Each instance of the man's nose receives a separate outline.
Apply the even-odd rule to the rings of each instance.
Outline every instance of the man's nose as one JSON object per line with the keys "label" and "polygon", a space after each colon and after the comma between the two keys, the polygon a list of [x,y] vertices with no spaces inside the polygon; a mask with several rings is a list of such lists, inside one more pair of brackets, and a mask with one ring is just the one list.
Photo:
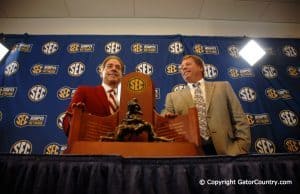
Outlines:
{"label": "man's nose", "polygon": [[111,69],[111,70],[115,70],[116,72],[117,68],[116,66],[112,66]]}

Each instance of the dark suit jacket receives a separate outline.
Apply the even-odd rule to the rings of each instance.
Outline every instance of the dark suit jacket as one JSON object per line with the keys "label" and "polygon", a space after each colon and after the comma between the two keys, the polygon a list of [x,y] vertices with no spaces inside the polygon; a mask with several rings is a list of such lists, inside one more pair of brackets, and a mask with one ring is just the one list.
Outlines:
{"label": "dark suit jacket", "polygon": [[[247,153],[249,151],[251,142],[250,127],[247,120],[241,105],[231,86],[228,82],[210,82],[206,81],[205,84],[207,116],[208,127],[213,143],[218,154],[223,155],[235,155]],[[174,113],[180,115],[187,114],[190,107],[194,107],[193,98],[188,87],[185,89],[169,93],[166,98],[165,108],[162,112],[162,114],[169,112],[170,113]]]}
{"label": "dark suit jacket", "polygon": [[80,102],[85,104],[85,110],[90,113],[95,115],[102,116],[108,116],[111,114],[109,109],[109,105],[106,93],[104,89],[101,85],[97,85],[99,86],[79,86],[76,91],[68,107],[64,118],[63,119],[63,128],[66,135],[68,136],[70,126],[70,122],[72,115],[72,105]]}

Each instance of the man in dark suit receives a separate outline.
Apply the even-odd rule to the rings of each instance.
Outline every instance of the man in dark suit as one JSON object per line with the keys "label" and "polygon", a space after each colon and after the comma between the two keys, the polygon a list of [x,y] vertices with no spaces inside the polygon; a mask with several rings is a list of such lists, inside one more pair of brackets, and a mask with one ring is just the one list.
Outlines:
{"label": "man in dark suit", "polygon": [[251,141],[250,128],[245,115],[239,101],[234,92],[231,86],[228,82],[212,82],[204,81],[204,62],[200,57],[193,55],[185,55],[180,66],[180,71],[183,78],[187,83],[187,87],[185,89],[167,94],[166,99],[165,108],[161,113],[167,117],[173,117],[177,115],[187,114],[189,108],[197,106],[200,132],[203,149],[206,155],[213,155],[217,154],[222,155],[235,155],[247,153],[249,151]]}
{"label": "man in dark suit", "polygon": [[68,137],[70,126],[70,122],[72,115],[72,105],[77,104],[82,104],[85,106],[85,110],[90,113],[99,116],[108,116],[114,113],[118,108],[120,101],[120,83],[122,76],[124,72],[124,64],[122,60],[117,56],[112,55],[105,58],[102,63],[100,67],[100,76],[102,79],[102,84],[97,86],[79,86],[76,91],[68,107],[64,118],[63,119],[63,130]]}

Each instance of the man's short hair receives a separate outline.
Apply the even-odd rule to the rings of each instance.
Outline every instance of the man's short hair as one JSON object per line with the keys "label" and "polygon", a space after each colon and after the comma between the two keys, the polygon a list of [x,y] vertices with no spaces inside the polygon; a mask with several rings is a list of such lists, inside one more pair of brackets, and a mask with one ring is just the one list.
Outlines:
{"label": "man's short hair", "polygon": [[188,58],[192,58],[195,62],[197,64],[203,67],[204,69],[204,64],[205,64],[203,60],[203,59],[196,55],[185,55],[182,59],[182,61],[188,59]]}
{"label": "man's short hair", "polygon": [[196,55],[185,55],[182,59],[182,61],[187,59],[191,58],[193,59],[195,63],[201,67],[202,67],[203,71],[202,70],[202,75],[204,78],[204,68],[205,70],[204,66],[205,64],[203,60],[203,59]]}
{"label": "man's short hair", "polygon": [[114,59],[118,61],[119,61],[119,62],[121,65],[121,69],[122,73],[124,73],[125,65],[121,58],[115,55],[109,55],[111,56],[107,56],[103,61],[100,66],[100,72],[102,72],[105,67],[107,63],[110,59]]}

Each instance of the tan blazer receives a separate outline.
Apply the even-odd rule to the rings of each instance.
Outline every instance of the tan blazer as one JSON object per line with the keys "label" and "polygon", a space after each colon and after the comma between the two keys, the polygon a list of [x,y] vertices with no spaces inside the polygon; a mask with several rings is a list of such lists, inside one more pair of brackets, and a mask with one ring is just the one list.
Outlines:
{"label": "tan blazer", "polygon": [[[214,145],[218,155],[235,155],[247,153],[249,152],[251,141],[250,128],[242,107],[229,82],[205,82],[207,117],[208,128]],[[192,96],[189,88],[187,86],[185,89],[174,92],[168,93],[166,97],[165,108],[162,112],[163,115],[167,112],[180,115],[188,113],[188,108],[195,106],[193,102]]]}

